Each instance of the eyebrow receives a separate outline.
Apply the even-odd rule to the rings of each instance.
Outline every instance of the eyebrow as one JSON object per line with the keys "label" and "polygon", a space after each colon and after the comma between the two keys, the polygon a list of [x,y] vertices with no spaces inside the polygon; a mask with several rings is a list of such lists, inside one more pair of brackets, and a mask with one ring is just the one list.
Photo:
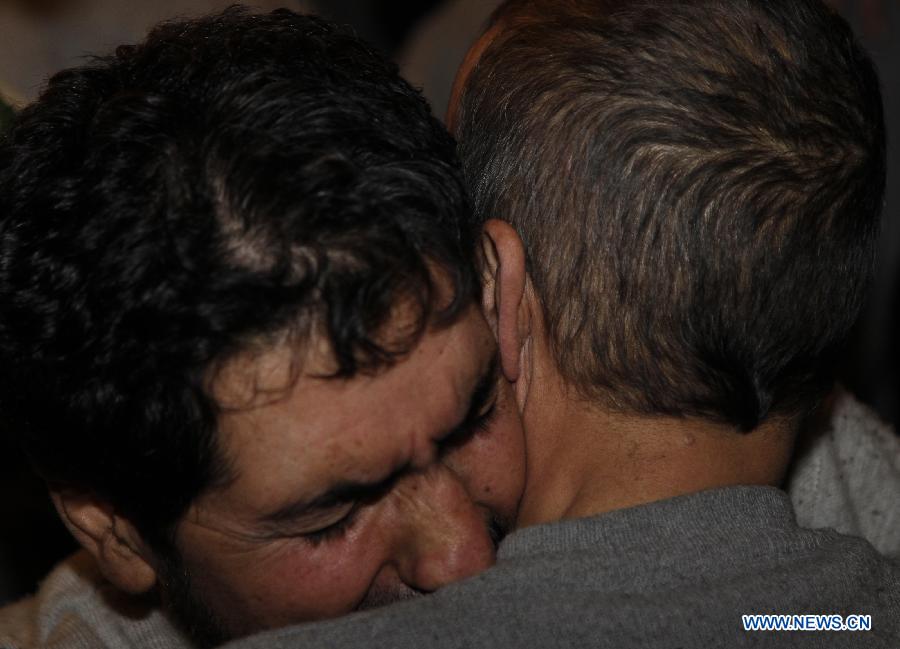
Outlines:
{"label": "eyebrow", "polygon": [[[262,517],[259,521],[265,525],[277,525],[296,521],[318,510],[324,510],[355,501],[374,498],[388,490],[398,478],[409,471],[411,464],[407,462],[397,467],[384,479],[372,482],[344,481],[335,484],[324,493],[311,499],[293,501]],[[465,431],[479,418],[481,411],[495,394],[500,370],[499,351],[495,349],[490,362],[479,378],[470,395],[469,402],[465,416],[457,425],[434,440],[437,445],[453,438]]]}
{"label": "eyebrow", "polygon": [[344,481],[333,486],[326,492],[310,500],[298,500],[290,503],[263,517],[260,521],[265,524],[277,525],[299,520],[318,510],[327,510],[351,502],[370,498],[388,489],[398,477],[409,469],[409,464],[396,468],[386,479],[376,482],[364,482]]}

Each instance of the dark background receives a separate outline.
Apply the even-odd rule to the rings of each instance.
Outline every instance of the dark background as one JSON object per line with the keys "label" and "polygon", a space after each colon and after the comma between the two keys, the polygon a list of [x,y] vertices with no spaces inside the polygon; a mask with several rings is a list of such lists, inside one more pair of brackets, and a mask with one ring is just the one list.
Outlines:
{"label": "dark background", "polygon": [[[900,418],[900,404],[897,372],[899,367],[897,334],[899,326],[897,291],[900,272],[900,230],[895,214],[900,204],[898,170],[900,99],[900,0],[833,0],[862,35],[882,73],[887,113],[892,120],[887,207],[882,268],[878,286],[843,362],[840,379],[860,398],[875,407],[882,416],[896,424]],[[55,514],[41,482],[30,470],[22,457],[0,430],[0,605],[33,591],[39,579],[60,559],[76,547]],[[436,14],[440,0],[322,0],[315,9],[330,19],[352,24],[362,36],[392,56],[404,51],[404,58],[441,57],[441,52],[402,47],[412,32],[425,18],[427,33],[459,41],[455,47],[447,47],[442,72],[429,75],[430,66],[438,69],[440,61],[421,60],[414,66],[421,77],[413,79],[436,104],[436,113],[443,114],[446,91],[447,71],[452,70],[470,38],[461,27],[458,37],[454,34],[453,16],[445,12]],[[30,12],[39,12],[51,22],[62,0],[43,0],[27,4]],[[486,14],[493,0],[485,0],[477,10]],[[0,1],[0,11],[12,0]]]}

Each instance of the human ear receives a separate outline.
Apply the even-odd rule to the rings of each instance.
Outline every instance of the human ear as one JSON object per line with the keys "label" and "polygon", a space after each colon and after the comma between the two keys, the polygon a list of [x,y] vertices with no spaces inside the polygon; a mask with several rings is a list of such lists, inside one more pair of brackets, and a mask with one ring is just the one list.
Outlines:
{"label": "human ear", "polygon": [[530,332],[531,317],[525,297],[528,280],[526,271],[524,246],[518,234],[507,222],[491,219],[484,224],[481,245],[481,264],[483,288],[483,308],[485,316],[493,331],[499,347],[502,367],[505,376],[511,383],[519,380],[522,371],[523,357]]}
{"label": "human ear", "polygon": [[109,504],[92,495],[70,490],[51,490],[51,498],[65,526],[75,538],[94,558],[105,578],[121,590],[133,594],[143,594],[152,589],[156,582],[156,572],[150,561],[150,555],[138,532],[128,520],[118,515]]}

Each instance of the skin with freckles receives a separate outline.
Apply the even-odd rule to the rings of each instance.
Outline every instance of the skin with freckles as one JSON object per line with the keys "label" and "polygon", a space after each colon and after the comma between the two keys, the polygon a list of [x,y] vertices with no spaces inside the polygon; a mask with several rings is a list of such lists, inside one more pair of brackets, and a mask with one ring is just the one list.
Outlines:
{"label": "skin with freckles", "polygon": [[285,345],[235,359],[217,376],[213,390],[224,411],[220,419],[220,440],[237,478],[227,486],[197,500],[178,529],[178,547],[195,596],[225,627],[223,635],[232,637],[300,621],[337,616],[358,609],[428,592],[481,571],[493,564],[495,545],[490,523],[513,521],[524,484],[524,448],[517,410],[507,382],[501,377],[495,341],[482,315],[473,307],[454,325],[427,333],[408,357],[374,376],[357,376],[347,380],[314,378],[329,370],[329,357],[321,350],[310,351],[292,382],[294,351]]}

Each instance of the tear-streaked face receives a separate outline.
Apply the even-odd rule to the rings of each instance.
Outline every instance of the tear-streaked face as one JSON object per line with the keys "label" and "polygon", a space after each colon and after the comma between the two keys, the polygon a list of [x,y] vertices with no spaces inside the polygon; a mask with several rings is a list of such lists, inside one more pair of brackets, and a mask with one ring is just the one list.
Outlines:
{"label": "tear-streaked face", "polygon": [[374,376],[357,376],[348,380],[313,378],[327,365],[327,359],[311,357],[291,386],[291,349],[277,348],[258,356],[235,359],[220,375],[214,393],[226,409],[220,418],[220,442],[237,478],[226,487],[203,496],[194,504],[178,529],[178,545],[193,597],[221,624],[224,638],[303,621],[338,616],[358,609],[428,592],[481,571],[493,564],[497,523],[513,521],[524,484],[524,446],[519,417],[508,385],[499,371],[496,343],[482,315],[473,306],[452,326],[427,333],[413,351],[394,366]]}

